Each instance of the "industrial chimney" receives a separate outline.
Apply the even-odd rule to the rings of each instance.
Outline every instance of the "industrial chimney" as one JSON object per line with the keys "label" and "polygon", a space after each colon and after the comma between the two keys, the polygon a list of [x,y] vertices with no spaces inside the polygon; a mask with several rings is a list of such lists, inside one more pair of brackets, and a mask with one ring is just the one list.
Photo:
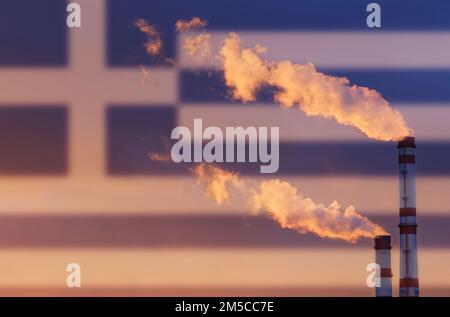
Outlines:
{"label": "industrial chimney", "polygon": [[375,297],[392,297],[392,282],[391,259],[391,235],[380,235],[375,237],[374,241],[375,243],[374,247],[375,251],[375,262],[379,265],[380,269],[379,276],[380,280],[380,284],[375,288]]}
{"label": "industrial chimney", "polygon": [[417,232],[416,211],[416,180],[415,157],[415,137],[407,137],[398,142],[399,162],[399,171],[400,207],[399,211],[400,215],[399,232],[400,230],[400,276],[399,297],[419,296],[418,269],[417,247],[416,230]]}

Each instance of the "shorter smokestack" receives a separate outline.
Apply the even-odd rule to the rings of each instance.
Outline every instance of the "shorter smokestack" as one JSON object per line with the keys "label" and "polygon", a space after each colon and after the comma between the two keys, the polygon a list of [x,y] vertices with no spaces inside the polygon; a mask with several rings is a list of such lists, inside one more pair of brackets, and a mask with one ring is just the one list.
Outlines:
{"label": "shorter smokestack", "polygon": [[375,257],[375,262],[379,265],[380,269],[379,276],[380,280],[380,284],[375,288],[376,292],[376,297],[392,297],[392,282],[391,259],[391,235],[380,235],[375,237],[374,241]]}

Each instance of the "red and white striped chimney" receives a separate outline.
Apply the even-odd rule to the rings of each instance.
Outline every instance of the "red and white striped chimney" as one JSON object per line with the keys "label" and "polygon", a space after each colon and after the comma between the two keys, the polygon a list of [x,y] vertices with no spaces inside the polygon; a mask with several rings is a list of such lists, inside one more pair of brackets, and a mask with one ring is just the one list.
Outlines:
{"label": "red and white striped chimney", "polygon": [[380,269],[377,273],[380,282],[375,289],[375,297],[392,297],[392,281],[391,258],[391,235],[381,235],[375,237],[374,241],[375,243],[374,247],[375,251],[375,262],[379,265]]}
{"label": "red and white striped chimney", "polygon": [[399,162],[400,214],[400,221],[399,225],[400,237],[400,275],[399,296],[404,297],[415,296],[419,296],[418,268],[417,245],[416,233],[417,229],[416,214],[416,179],[415,156],[415,137],[407,137],[398,142]]}

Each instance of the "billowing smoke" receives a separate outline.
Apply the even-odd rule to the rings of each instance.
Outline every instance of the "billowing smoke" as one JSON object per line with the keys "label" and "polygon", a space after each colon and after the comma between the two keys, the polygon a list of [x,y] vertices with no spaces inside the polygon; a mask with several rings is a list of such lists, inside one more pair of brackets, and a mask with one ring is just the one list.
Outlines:
{"label": "billowing smoke", "polygon": [[385,230],[380,226],[372,222],[366,217],[357,212],[353,206],[349,206],[343,210],[336,200],[327,206],[316,203],[302,194],[295,186],[285,181],[274,179],[257,183],[252,183],[236,174],[211,165],[199,164],[194,170],[199,184],[204,185],[206,194],[218,204],[223,204],[233,199],[244,201],[249,212],[259,215],[265,215],[276,221],[281,227],[291,229],[303,234],[312,233],[324,238],[340,239],[354,244],[360,238],[373,238],[378,235],[386,234]]}
{"label": "billowing smoke", "polygon": [[160,52],[162,48],[162,43],[160,34],[157,30],[155,26],[150,24],[146,21],[143,19],[138,19],[134,24],[140,31],[146,34],[147,38],[147,40],[144,46],[146,49],[147,53],[151,56],[157,56]]}
{"label": "billowing smoke", "polygon": [[195,61],[200,61],[209,58],[211,55],[211,48],[210,43],[211,35],[201,30],[206,26],[208,22],[197,17],[193,17],[190,21],[180,20],[176,22],[175,26],[177,31],[182,32],[190,32],[190,35],[186,36],[183,41],[183,48],[190,57]]}
{"label": "billowing smoke", "polygon": [[261,53],[266,49],[260,46],[253,48],[242,48],[239,36],[234,33],[230,33],[225,40],[224,44],[220,51],[226,84],[231,87],[233,98],[246,102],[255,100],[255,94],[263,86],[272,86],[278,89],[274,96],[275,101],[288,108],[296,105],[308,115],[335,119],[338,123],[355,127],[371,138],[386,141],[398,140],[410,135],[411,131],[407,125],[401,113],[391,107],[387,101],[375,90],[350,84],[348,79],[341,77],[334,77],[319,72],[313,64],[296,64],[288,60],[274,62],[261,59]]}
{"label": "billowing smoke", "polygon": [[[355,127],[369,137],[377,140],[390,141],[396,141],[413,134],[400,112],[392,108],[386,100],[375,90],[351,84],[347,78],[330,76],[319,72],[313,64],[296,64],[289,60],[279,61],[266,61],[260,55],[266,51],[265,47],[258,45],[252,48],[242,48],[239,36],[230,32],[220,50],[220,60],[226,83],[231,90],[233,98],[245,102],[255,101],[256,93],[264,86],[274,86],[277,90],[274,96],[275,101],[288,108],[297,106],[308,115],[334,119],[341,124]],[[210,41],[211,37],[206,32],[192,36],[186,37],[183,46],[187,54],[195,60],[204,60],[211,54]]]}

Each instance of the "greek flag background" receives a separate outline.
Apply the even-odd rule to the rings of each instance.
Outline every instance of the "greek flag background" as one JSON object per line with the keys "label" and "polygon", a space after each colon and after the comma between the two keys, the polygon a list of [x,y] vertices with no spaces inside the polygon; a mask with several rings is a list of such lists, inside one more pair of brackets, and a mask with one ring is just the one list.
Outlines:
{"label": "greek flag background", "polygon": [[[239,33],[245,47],[261,44],[269,48],[264,56],[271,60],[290,59],[299,63],[312,62],[323,73],[347,77],[352,83],[378,90],[403,115],[414,130],[417,141],[417,195],[420,295],[450,295],[450,48],[450,1],[441,0],[377,1],[382,6],[382,28],[369,29],[366,25],[366,5],[373,1],[355,0],[258,1],[242,0],[77,0],[82,9],[82,27],[70,29],[66,27],[66,0],[0,0],[0,295],[135,295],[298,296],[302,295],[373,296],[374,290],[366,286],[367,265],[375,260],[371,240],[360,241],[356,245],[283,229],[268,218],[248,215],[237,205],[215,206],[196,185],[195,178],[183,166],[149,160],[148,153],[163,150],[174,126],[192,127],[194,118],[202,118],[205,126],[280,126],[280,168],[276,177],[289,180],[315,201],[328,204],[337,199],[343,206],[352,205],[393,234],[393,293],[398,294],[398,188],[396,143],[371,141],[355,130],[325,119],[308,117],[296,109],[282,109],[272,102],[269,91],[262,91],[256,103],[244,104],[230,99],[222,74],[206,63],[192,64],[181,49],[182,36],[174,30],[175,21],[196,16],[206,19],[216,46],[232,31]],[[132,24],[141,17],[161,30],[164,56],[176,60],[175,66],[148,56],[143,47],[145,36]],[[81,265],[82,288],[66,287],[66,264],[74,262]],[[266,178],[255,164],[238,163],[232,166],[242,174],[255,179]],[[142,81],[141,67],[150,71],[151,80]]]}

